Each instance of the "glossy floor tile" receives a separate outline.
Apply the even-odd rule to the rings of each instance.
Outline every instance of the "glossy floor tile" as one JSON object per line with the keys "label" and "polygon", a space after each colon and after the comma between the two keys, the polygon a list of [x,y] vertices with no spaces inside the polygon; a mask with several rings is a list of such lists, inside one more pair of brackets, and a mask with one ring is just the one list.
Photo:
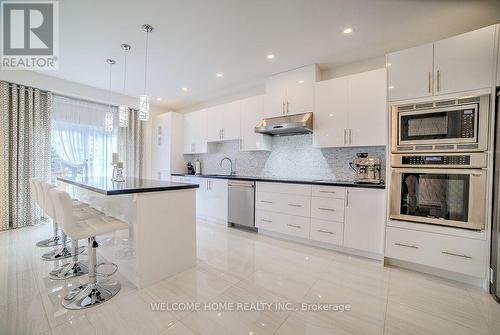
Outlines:
{"label": "glossy floor tile", "polygon": [[493,335],[500,334],[500,304],[479,289],[402,269],[385,267],[379,262],[277,239],[245,231],[199,222],[197,226],[197,265],[193,268],[139,290],[118,272],[108,280],[119,280],[123,287],[116,297],[97,307],[81,311],[68,311],[61,306],[60,301],[68,291],[88,280],[87,276],[61,281],[50,280],[47,273],[60,263],[42,262],[39,257],[50,249],[36,248],[33,244],[51,234],[49,225],[0,232],[0,252],[4,253],[0,260],[0,334],[151,334],[158,335],[243,334],[248,335],[267,334],[308,334],[315,335],[338,334],[423,334],[476,334]]}

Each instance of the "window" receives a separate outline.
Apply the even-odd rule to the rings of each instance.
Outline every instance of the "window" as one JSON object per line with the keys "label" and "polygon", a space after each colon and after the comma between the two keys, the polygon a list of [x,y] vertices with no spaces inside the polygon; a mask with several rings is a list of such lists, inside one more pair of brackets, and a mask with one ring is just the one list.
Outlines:
{"label": "window", "polygon": [[[56,176],[79,177],[87,178],[88,177],[107,176],[111,175],[111,153],[117,151],[117,108],[101,104],[58,96],[54,96],[52,113],[52,132],[51,136],[52,156],[52,174]],[[111,131],[105,129],[105,118],[107,113],[112,113],[114,126]]]}

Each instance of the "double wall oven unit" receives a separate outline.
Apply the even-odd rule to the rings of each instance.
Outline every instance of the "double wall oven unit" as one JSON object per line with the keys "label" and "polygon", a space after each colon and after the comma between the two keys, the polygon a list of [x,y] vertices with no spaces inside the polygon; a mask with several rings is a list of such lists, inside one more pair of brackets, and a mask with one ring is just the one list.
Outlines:
{"label": "double wall oven unit", "polygon": [[391,219],[477,230],[484,230],[486,215],[487,168],[489,96],[475,97],[392,107],[392,145],[391,168],[390,211]]}

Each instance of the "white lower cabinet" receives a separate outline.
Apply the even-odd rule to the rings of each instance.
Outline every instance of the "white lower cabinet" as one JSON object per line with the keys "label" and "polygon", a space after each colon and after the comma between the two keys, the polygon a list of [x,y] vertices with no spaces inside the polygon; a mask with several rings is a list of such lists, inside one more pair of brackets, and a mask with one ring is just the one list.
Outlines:
{"label": "white lower cabinet", "polygon": [[344,246],[351,248],[378,254],[383,254],[383,240],[385,224],[386,210],[386,197],[385,190],[378,189],[358,188],[347,188],[346,193],[346,197],[344,235]]}
{"label": "white lower cabinet", "polygon": [[372,254],[382,255],[383,251],[383,238],[386,202],[385,190],[381,189],[357,188],[350,188],[334,186],[303,185],[280,183],[258,183],[256,187],[256,216],[255,223],[256,227],[265,230],[334,245],[347,247]]}
{"label": "white lower cabinet", "polygon": [[485,278],[485,262],[487,255],[486,241],[455,236],[413,230],[387,226],[386,239],[385,256],[391,258],[424,265],[481,278]]}
{"label": "white lower cabinet", "polygon": [[174,177],[170,180],[177,182],[182,182],[196,184],[200,185],[196,192],[196,216],[201,219],[217,223],[227,223],[228,203],[228,191],[227,180],[223,179],[218,179],[194,177]]}
{"label": "white lower cabinet", "polygon": [[313,240],[337,245],[341,246],[343,243],[343,222],[339,222],[320,220],[311,218],[311,222],[310,235],[310,239]]}
{"label": "white lower cabinet", "polygon": [[310,218],[302,217],[262,210],[256,210],[255,223],[256,227],[259,228],[270,231],[289,235],[309,239],[310,222]]}

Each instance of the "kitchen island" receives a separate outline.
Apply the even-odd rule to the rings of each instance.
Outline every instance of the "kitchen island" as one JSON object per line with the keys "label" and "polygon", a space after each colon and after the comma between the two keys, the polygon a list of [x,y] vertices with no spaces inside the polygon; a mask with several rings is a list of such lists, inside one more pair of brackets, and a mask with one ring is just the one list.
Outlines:
{"label": "kitchen island", "polygon": [[109,178],[101,177],[81,179],[58,177],[58,187],[65,189],[75,198],[86,203],[108,215],[121,219],[129,224],[129,229],[115,232],[104,236],[96,236],[99,244],[98,256],[118,265],[118,271],[135,285],[140,288],[146,286],[195,266],[196,260],[196,190],[199,186],[195,184],[177,183],[165,181],[131,178],[125,178],[125,182],[111,182]]}

